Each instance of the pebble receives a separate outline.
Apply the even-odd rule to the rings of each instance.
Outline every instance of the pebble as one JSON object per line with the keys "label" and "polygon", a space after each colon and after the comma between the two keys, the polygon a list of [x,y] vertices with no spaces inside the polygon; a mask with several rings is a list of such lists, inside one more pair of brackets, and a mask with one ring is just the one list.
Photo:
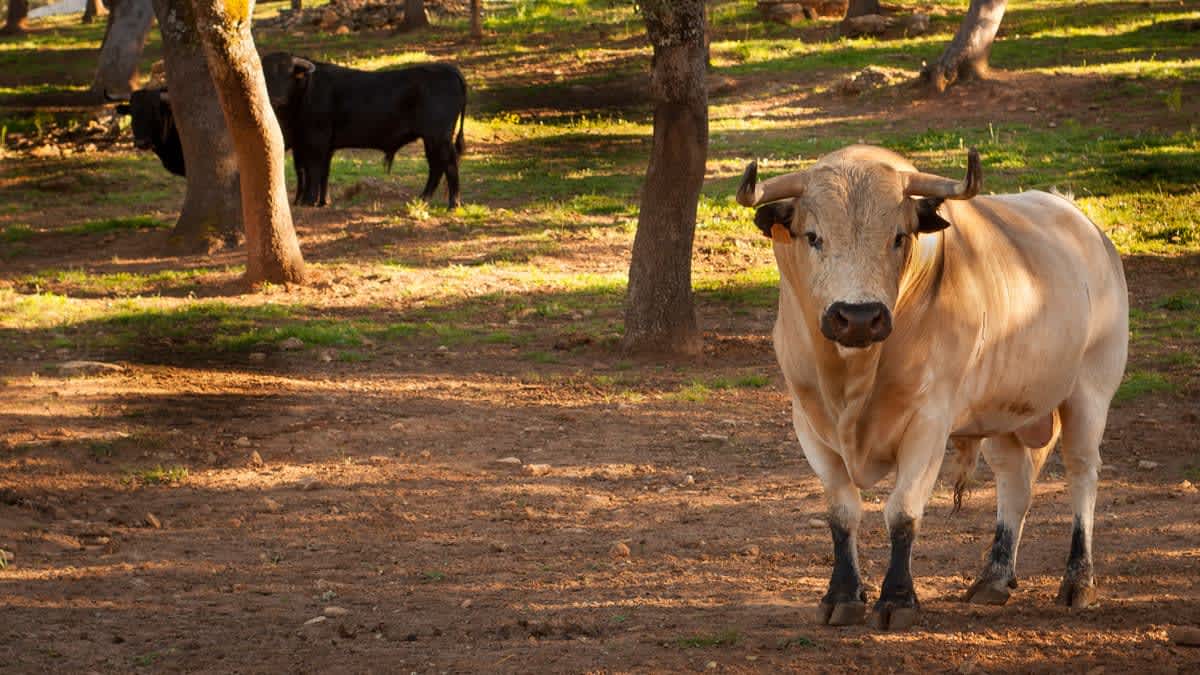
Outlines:
{"label": "pebble", "polygon": [[328,606],[323,609],[322,613],[324,617],[334,618],[347,616],[351,613],[349,609],[337,606]]}
{"label": "pebble", "polygon": [[717,662],[715,661],[708,661],[704,667],[708,670],[715,670],[718,666]]}
{"label": "pebble", "polygon": [[265,511],[272,513],[278,512],[282,510],[282,505],[277,501],[269,497],[263,497],[261,501],[262,507]]}
{"label": "pebble", "polygon": [[825,520],[818,518],[813,518],[808,521],[808,526],[816,528],[824,527],[828,524]]}
{"label": "pebble", "polygon": [[162,525],[160,520],[152,513],[148,512],[145,516],[145,521],[147,525],[155,529],[161,529]]}
{"label": "pebble", "polygon": [[283,350],[288,351],[293,351],[303,349],[305,345],[301,339],[294,337],[289,337],[279,343],[279,347]]}
{"label": "pebble", "polygon": [[699,436],[701,440],[716,441],[721,442],[725,442],[729,440],[729,436],[727,435],[711,433],[703,433]]}
{"label": "pebble", "polygon": [[534,476],[543,476],[549,474],[553,468],[548,464],[528,464],[523,467],[523,471],[527,474]]}
{"label": "pebble", "polygon": [[609,552],[611,557],[616,558],[628,558],[631,554],[629,546],[622,542],[617,542],[612,545]]}
{"label": "pebble", "polygon": [[235,444],[239,447],[249,447],[251,444],[250,438],[243,436],[236,439]]}
{"label": "pebble", "polygon": [[682,482],[683,485],[690,486],[695,484],[695,479],[693,475],[687,474],[684,478]]}
{"label": "pebble", "polygon": [[322,350],[319,354],[319,360],[322,362],[328,363],[332,361],[334,357],[334,354],[332,350]]}
{"label": "pebble", "polygon": [[1175,644],[1183,646],[1200,647],[1200,628],[1187,626],[1172,626],[1167,630],[1168,639]]}
{"label": "pebble", "polygon": [[257,467],[261,467],[265,465],[265,463],[258,451],[252,451],[250,456],[249,461],[251,465]]}
{"label": "pebble", "polygon": [[87,375],[109,373],[120,373],[126,371],[125,367],[115,364],[97,361],[75,360],[59,364],[57,369],[60,374],[69,375]]}
{"label": "pebble", "polygon": [[262,362],[266,360],[266,354],[261,352],[251,352],[248,356],[249,361],[254,362]]}
{"label": "pebble", "polygon": [[588,509],[597,509],[607,507],[609,503],[608,499],[599,495],[587,494],[582,499],[582,505]]}
{"label": "pebble", "polygon": [[316,490],[322,487],[322,485],[318,479],[314,476],[306,476],[297,481],[296,486],[303,491],[311,491]]}
{"label": "pebble", "polygon": [[1148,460],[1140,460],[1137,465],[1139,469],[1147,470],[1151,470],[1156,468],[1160,465],[1156,462]]}
{"label": "pebble", "polygon": [[304,626],[309,626],[325,622],[328,620],[326,616],[316,616],[304,622]]}
{"label": "pebble", "polygon": [[473,603],[471,599],[464,599],[460,604],[460,608],[467,609],[471,607]]}
{"label": "pebble", "polygon": [[1178,490],[1187,493],[1194,493],[1198,490],[1192,482],[1188,480],[1183,480],[1174,487]]}
{"label": "pebble", "polygon": [[494,463],[509,465],[522,465],[522,460],[514,456],[509,456],[496,459]]}

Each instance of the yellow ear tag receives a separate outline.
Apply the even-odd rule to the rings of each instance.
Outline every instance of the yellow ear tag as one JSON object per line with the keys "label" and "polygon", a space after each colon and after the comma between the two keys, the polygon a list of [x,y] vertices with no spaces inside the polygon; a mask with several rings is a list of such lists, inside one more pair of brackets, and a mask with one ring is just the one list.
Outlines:
{"label": "yellow ear tag", "polygon": [[777,223],[772,226],[771,231],[772,238],[775,242],[783,244],[790,244],[792,241],[792,237],[788,228],[781,224]]}

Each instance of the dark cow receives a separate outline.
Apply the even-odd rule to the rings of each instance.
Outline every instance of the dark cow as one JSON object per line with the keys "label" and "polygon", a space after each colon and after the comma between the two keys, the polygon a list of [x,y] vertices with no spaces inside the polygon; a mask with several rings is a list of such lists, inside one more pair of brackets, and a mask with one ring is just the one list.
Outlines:
{"label": "dark cow", "polygon": [[333,151],[346,147],[383,150],[389,173],[394,154],[405,145],[421,138],[429,168],[429,176],[421,197],[430,200],[444,173],[447,182],[450,207],[459,205],[458,159],[464,148],[463,128],[467,95],[466,82],[458,69],[448,64],[428,64],[393,71],[367,72],[314,61],[279,52],[266,55],[262,60],[268,90],[285,137],[291,142],[298,181],[296,204],[325,206],[328,202],[328,178]]}
{"label": "dark cow", "polygon": [[116,111],[123,115],[131,115],[131,124],[135,147],[142,150],[152,149],[169,172],[181,176],[186,176],[183,150],[166,89],[145,89],[134,91],[130,96],[129,102],[118,105]]}

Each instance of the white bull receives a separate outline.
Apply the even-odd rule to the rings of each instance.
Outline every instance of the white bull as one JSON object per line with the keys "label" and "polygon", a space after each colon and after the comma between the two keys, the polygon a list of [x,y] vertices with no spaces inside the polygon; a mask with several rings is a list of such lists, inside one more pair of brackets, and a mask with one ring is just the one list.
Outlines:
{"label": "white bull", "polygon": [[1015,560],[1034,480],[1060,433],[1075,517],[1067,565],[1058,601],[1077,608],[1095,601],[1091,551],[1100,444],[1110,403],[1125,369],[1128,338],[1127,291],[1120,257],[1106,236],[1066,198],[1039,191],[980,197],[981,171],[977,152],[969,152],[967,178],[961,182],[922,173],[904,158],[881,148],[854,145],[824,156],[811,168],[758,183],[756,163],[747,168],[737,199],[743,206],[758,207],[755,223],[772,238],[782,282],[773,344],[792,399],[795,432],[827,495],[835,558],[829,589],[819,606],[818,619],[835,626],[864,621],[867,601],[858,567],[856,538],[862,512],[860,493],[894,470],[897,478],[884,512],[891,541],[891,560],[871,617],[876,628],[903,629],[916,619],[918,607],[910,570],[911,550],[950,438],[971,467],[980,448],[996,475],[998,523],[989,562],[966,596],[971,602],[1005,603],[1015,582]]}

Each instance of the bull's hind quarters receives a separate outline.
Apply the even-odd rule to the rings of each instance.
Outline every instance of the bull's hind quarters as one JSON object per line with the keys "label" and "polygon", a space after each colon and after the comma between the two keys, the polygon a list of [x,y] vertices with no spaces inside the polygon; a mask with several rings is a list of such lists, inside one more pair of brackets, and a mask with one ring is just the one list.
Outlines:
{"label": "bull's hind quarters", "polygon": [[[921,607],[913,586],[910,559],[948,440],[972,457],[981,451],[996,475],[998,516],[993,544],[985,567],[965,596],[971,603],[1005,604],[1016,584],[1016,559],[1034,482],[1048,453],[1060,439],[1074,515],[1067,565],[1057,600],[1079,608],[1096,602],[1091,551],[1100,441],[1110,403],[1125,369],[1128,339],[1127,290],[1121,261],[1109,239],[1068,200],[1045,192],[981,196],[982,163],[977,152],[969,152],[965,179],[955,180],[921,172],[904,158],[881,148],[855,145],[822,157],[810,169],[760,181],[755,163],[748,167],[736,196],[740,204],[758,209],[754,223],[772,238],[782,286],[774,335],[775,350],[791,395],[795,434],[827,494],[835,560],[827,592],[815,613],[822,624],[843,625],[868,621],[881,630],[904,629],[916,622]],[[893,471],[897,479],[884,511],[892,549],[887,571],[870,612],[858,565],[857,539],[862,510],[860,492]]]}

